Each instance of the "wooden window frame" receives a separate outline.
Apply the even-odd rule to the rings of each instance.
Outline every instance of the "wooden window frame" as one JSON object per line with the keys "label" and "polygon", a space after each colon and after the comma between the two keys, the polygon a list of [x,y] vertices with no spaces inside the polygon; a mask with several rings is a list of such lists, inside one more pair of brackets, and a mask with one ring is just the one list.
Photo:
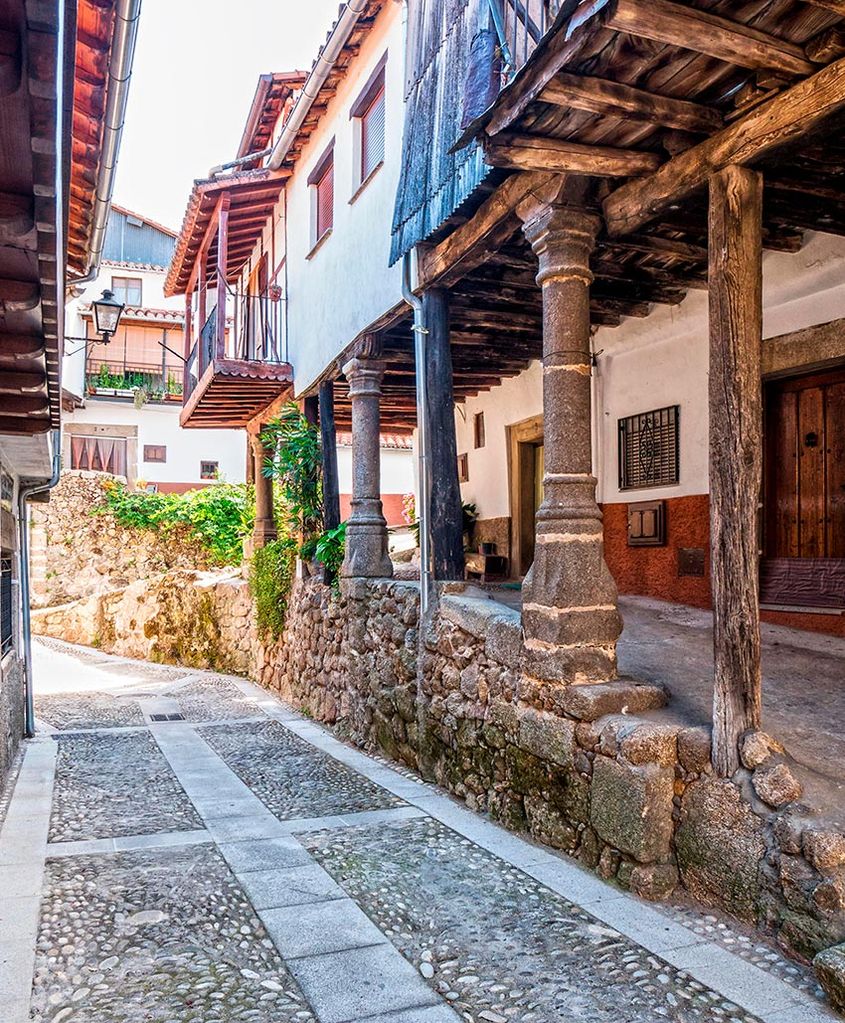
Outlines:
{"label": "wooden window frame", "polygon": [[[333,138],[308,177],[307,181],[311,194],[311,238],[312,246],[307,258],[314,255],[325,239],[331,235],[334,225],[334,151],[335,141]],[[330,215],[328,224],[321,223],[320,213],[321,207],[321,191],[329,183],[331,188],[331,198]]]}
{"label": "wooden window frame", "polygon": [[[125,306],[132,308],[138,308],[143,306],[143,278],[137,277],[117,275],[111,276],[111,289],[115,296],[121,300]],[[126,286],[127,282],[138,287],[139,296],[137,302],[129,301]],[[118,294],[122,291],[122,295]]]}
{"label": "wooden window frame", "polygon": [[457,456],[457,462],[458,480],[461,484],[469,482],[469,474],[468,453],[462,453]]}
{"label": "wooden window frame", "polygon": [[474,414],[473,423],[473,440],[475,449],[480,449],[486,447],[486,432],[484,411],[481,411]]}
{"label": "wooden window frame", "polygon": [[[167,450],[166,445],[145,444],[143,448],[143,462],[148,463],[166,464],[167,459]],[[160,458],[154,453],[161,452]]]}
{"label": "wooden window frame", "polygon": [[[354,123],[354,166],[353,195],[349,202],[354,202],[369,182],[384,164],[386,149],[386,84],[385,68],[388,55],[386,51],[374,69],[350,111],[350,118]],[[382,149],[379,159],[368,165],[364,163],[367,153],[365,143],[367,120],[380,102],[382,109]]]}

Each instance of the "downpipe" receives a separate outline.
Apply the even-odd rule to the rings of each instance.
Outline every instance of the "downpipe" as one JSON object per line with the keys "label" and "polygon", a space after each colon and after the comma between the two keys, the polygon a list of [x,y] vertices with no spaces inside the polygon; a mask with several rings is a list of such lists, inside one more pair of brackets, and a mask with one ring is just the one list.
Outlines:
{"label": "downpipe", "polygon": [[418,513],[420,541],[420,573],[421,619],[425,620],[428,614],[431,585],[430,531],[430,467],[428,451],[428,444],[427,353],[427,340],[428,330],[426,326],[422,300],[412,291],[412,280],[416,273],[416,248],[403,257],[402,293],[405,300],[413,310],[413,324],[415,359],[419,504]]}
{"label": "downpipe", "polygon": [[28,508],[27,501],[33,496],[50,490],[58,484],[61,467],[61,430],[52,430],[52,474],[49,482],[33,484],[20,488],[18,497],[19,554],[20,574],[20,590],[22,613],[22,639],[24,670],[25,704],[24,723],[24,736],[31,739],[35,733],[35,722],[32,664],[31,621],[31,598],[29,552]]}

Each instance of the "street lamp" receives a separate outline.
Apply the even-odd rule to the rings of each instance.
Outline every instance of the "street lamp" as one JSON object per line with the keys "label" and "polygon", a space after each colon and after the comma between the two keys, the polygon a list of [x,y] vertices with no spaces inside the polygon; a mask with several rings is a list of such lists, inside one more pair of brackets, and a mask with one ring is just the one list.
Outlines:
{"label": "street lamp", "polygon": [[92,302],[95,333],[100,335],[102,339],[101,343],[108,344],[118,327],[121,316],[124,309],[124,304],[117,301],[112,291],[107,289],[102,292],[101,298]]}

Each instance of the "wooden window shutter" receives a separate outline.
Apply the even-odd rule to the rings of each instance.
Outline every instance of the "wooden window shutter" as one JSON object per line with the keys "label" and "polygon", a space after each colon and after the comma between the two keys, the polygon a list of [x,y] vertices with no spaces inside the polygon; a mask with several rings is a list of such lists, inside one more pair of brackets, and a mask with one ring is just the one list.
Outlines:
{"label": "wooden window shutter", "polygon": [[385,93],[382,74],[381,85],[361,118],[361,180],[363,181],[383,162],[385,154]]}
{"label": "wooden window shutter", "polygon": [[316,232],[316,240],[322,238],[326,232],[332,229],[333,223],[334,187],[333,159],[329,159],[322,173],[315,186],[317,195]]}

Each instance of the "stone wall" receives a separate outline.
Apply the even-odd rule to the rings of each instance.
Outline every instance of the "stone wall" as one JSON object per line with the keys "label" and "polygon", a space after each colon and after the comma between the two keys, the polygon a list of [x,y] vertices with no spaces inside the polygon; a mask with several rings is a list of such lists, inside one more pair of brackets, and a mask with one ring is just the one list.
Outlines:
{"label": "stone wall", "polygon": [[0,663],[0,796],[3,793],[8,774],[18,750],[24,727],[24,662],[14,653],[9,653]]}
{"label": "stone wall", "polygon": [[129,529],[117,523],[109,513],[97,514],[104,506],[104,484],[115,480],[108,474],[75,470],[64,473],[45,505],[32,505],[31,557],[33,607],[53,606],[127,587],[131,583],[174,569],[204,569],[208,567],[207,555],[202,548],[183,537],[171,534],[164,538],[149,530]]}
{"label": "stone wall", "polygon": [[[658,687],[623,681],[602,685],[543,686],[521,671],[522,637],[519,614],[493,602],[446,593],[418,641],[419,587],[405,581],[355,581],[345,584],[342,597],[314,581],[297,583],[283,641],[266,652],[259,680],[306,713],[333,726],[343,736],[401,761],[465,800],[468,805],[573,856],[605,878],[650,899],[665,898],[680,884],[699,900],[773,932],[786,949],[807,960],[845,940],[845,836],[802,815],[797,784],[778,745],[760,732],[748,736],[742,750],[743,768],[729,781],[716,778],[710,761],[710,729],[660,721],[667,693]],[[826,977],[821,958],[819,973],[831,992],[837,983]]]}

